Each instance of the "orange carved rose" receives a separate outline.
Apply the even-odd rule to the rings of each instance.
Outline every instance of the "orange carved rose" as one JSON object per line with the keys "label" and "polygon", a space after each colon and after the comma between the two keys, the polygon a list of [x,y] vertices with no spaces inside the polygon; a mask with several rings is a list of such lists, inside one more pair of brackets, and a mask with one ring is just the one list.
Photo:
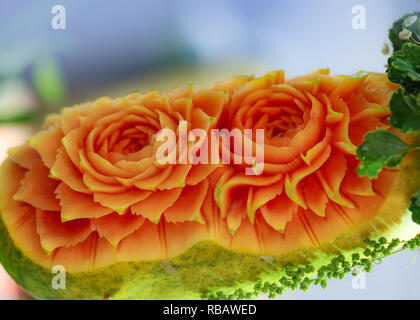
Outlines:
{"label": "orange carved rose", "polygon": [[[264,129],[264,165],[262,175],[246,175],[244,162],[223,167],[223,173],[219,173],[214,195],[222,216],[233,235],[232,247],[242,248],[243,241],[251,234],[255,236],[255,242],[248,240],[246,244],[255,243],[255,252],[285,252],[304,243],[316,245],[360,222],[376,211],[381,202],[381,194],[386,183],[392,176],[392,172],[385,172],[375,181],[359,177],[355,170],[358,163],[356,159],[356,148],[362,141],[366,132],[382,128],[389,128],[386,120],[389,115],[388,103],[393,91],[398,87],[389,82],[385,75],[361,72],[352,76],[328,76],[328,70],[320,70],[305,76],[285,81],[283,71],[270,73],[258,79],[239,77],[213,86],[218,90],[229,90],[230,100],[226,108],[226,116],[222,126],[230,130],[236,128],[242,131],[250,129],[254,132],[258,129]],[[334,231],[324,232],[332,220],[339,220]],[[254,153],[258,145],[253,134],[252,144]],[[230,145],[231,160],[236,153]]]}
{"label": "orange carved rose", "polygon": [[180,157],[179,122],[185,122],[188,132],[195,128],[209,130],[217,125],[227,97],[225,93],[214,90],[203,90],[195,92],[191,86],[184,90],[175,90],[163,96],[154,91],[145,95],[133,94],[119,99],[101,98],[93,102],[63,109],[61,113],[49,116],[45,122],[43,130],[31,138],[25,145],[9,150],[5,180],[14,182],[8,185],[14,201],[4,197],[2,211],[5,216],[10,206],[19,205],[19,211],[15,207],[10,214],[24,217],[33,221],[43,249],[48,254],[55,252],[54,256],[72,256],[68,248],[75,248],[98,241],[107,248],[106,242],[115,247],[124,239],[143,226],[142,233],[146,235],[148,229],[158,230],[157,222],[164,220],[168,223],[195,221],[202,222],[200,210],[209,185],[207,177],[218,165],[182,164],[159,163],[156,158],[156,151],[163,142],[156,139],[160,129],[172,129],[177,137],[175,153]]}

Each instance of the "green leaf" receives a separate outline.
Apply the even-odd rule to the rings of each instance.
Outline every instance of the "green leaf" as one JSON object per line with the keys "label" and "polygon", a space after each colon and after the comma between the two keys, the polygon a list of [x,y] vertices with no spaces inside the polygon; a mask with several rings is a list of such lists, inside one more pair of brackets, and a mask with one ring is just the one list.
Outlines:
{"label": "green leaf", "polygon": [[361,160],[357,169],[358,175],[363,176],[367,175],[370,178],[376,178],[383,167],[393,168],[398,166],[405,155],[410,151],[410,147],[397,136],[394,133],[383,130],[376,130],[378,131],[368,132],[365,136],[365,140],[357,149],[357,158]]}
{"label": "green leaf", "polygon": [[8,117],[4,117],[0,118],[0,124],[18,123],[22,123],[34,121],[37,115],[36,112],[32,111],[26,111],[28,112],[24,112]]}
{"label": "green leaf", "polygon": [[409,209],[412,213],[412,220],[416,223],[420,225],[420,188],[413,197],[412,196],[411,203]]}
{"label": "green leaf", "polygon": [[33,86],[39,96],[43,102],[47,107],[61,107],[65,100],[66,96],[66,86],[63,73],[61,68],[57,61],[53,59],[48,59],[37,62],[34,66],[32,72],[32,80]]}
{"label": "green leaf", "polygon": [[420,129],[420,92],[416,94],[407,94],[404,89],[400,89],[394,93],[390,101],[390,108],[393,116],[389,119],[389,123],[394,127],[406,133],[409,133]]}
{"label": "green leaf", "polygon": [[[408,41],[413,41],[411,40],[402,40],[399,35],[402,30],[406,29],[412,32],[414,37],[418,39],[418,38],[420,34],[420,12],[415,12],[411,14],[407,14],[393,24],[393,26],[389,31],[389,38],[393,44],[394,50],[400,50],[402,47],[403,43],[407,42]],[[417,17],[417,21],[411,25],[409,26],[405,26],[404,24],[404,20],[408,17],[412,16],[414,15],[418,16]]]}
{"label": "green leaf", "polygon": [[388,67],[387,71],[390,81],[400,84],[407,90],[411,92],[417,91],[420,87],[420,46],[413,43],[407,42],[402,45],[402,49],[398,51],[395,51],[393,55],[388,59]]}

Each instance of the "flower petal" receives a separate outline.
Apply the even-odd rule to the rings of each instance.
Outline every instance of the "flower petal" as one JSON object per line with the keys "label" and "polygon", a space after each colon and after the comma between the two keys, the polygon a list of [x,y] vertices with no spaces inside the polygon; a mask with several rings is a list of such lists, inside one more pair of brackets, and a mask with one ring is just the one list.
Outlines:
{"label": "flower petal", "polygon": [[186,178],[192,166],[191,162],[186,164],[182,164],[178,165],[174,168],[169,176],[162,182],[157,186],[161,190],[165,190],[172,189],[177,187],[181,187],[185,186],[185,184]]}
{"label": "flower petal", "polygon": [[93,225],[100,235],[108,240],[113,247],[116,247],[122,239],[129,235],[138,229],[142,226],[146,219],[140,216],[132,215],[129,211],[128,213],[121,215],[114,213],[105,216],[97,219],[91,219]]}
{"label": "flower petal", "polygon": [[298,206],[294,202],[289,199],[285,193],[281,194],[260,208],[262,215],[266,221],[271,227],[280,232],[284,232],[286,224],[291,221],[293,217],[298,211]]}
{"label": "flower petal", "polygon": [[48,254],[52,253],[57,247],[70,247],[82,242],[91,234],[93,230],[89,220],[87,219],[79,219],[66,222],[61,222],[60,212],[45,211],[38,209],[36,211],[36,229],[38,234],[40,235],[41,245],[44,251]]}
{"label": "flower petal", "polygon": [[289,198],[293,200],[298,205],[305,209],[307,208],[307,204],[299,187],[299,182],[305,177],[318,170],[327,160],[331,152],[331,148],[329,144],[326,147],[317,159],[312,162],[311,165],[305,165],[289,174],[287,174],[285,182],[285,191]]}
{"label": "flower petal", "polygon": [[318,178],[324,190],[327,194],[330,199],[335,202],[341,205],[346,207],[353,208],[354,204],[340,192],[341,183],[346,173],[347,168],[346,164],[346,160],[343,154],[338,152],[332,152],[328,160],[324,164],[320,170],[316,172]]}
{"label": "flower petal", "polygon": [[328,199],[326,195],[322,190],[322,186],[316,176],[312,174],[304,179],[302,189],[303,194],[305,198],[309,208],[318,215],[324,217],[325,213],[326,206]]}
{"label": "flower petal", "polygon": [[284,184],[284,180],[282,180],[267,186],[257,187],[251,185],[250,190],[249,198],[247,204],[247,212],[252,224],[252,222],[256,211],[262,206],[282,193]]}
{"label": "flower petal", "polygon": [[209,180],[205,180],[197,185],[193,186],[188,186],[183,189],[181,194],[174,204],[170,207],[164,212],[165,220],[168,222],[174,222],[193,221],[202,222],[201,212],[201,208],[209,186]]}
{"label": "flower petal", "polygon": [[50,175],[53,178],[64,182],[64,183],[75,191],[89,194],[91,192],[88,188],[83,181],[83,177],[79,171],[75,168],[72,162],[65,151],[64,146],[59,148],[56,160],[51,168]]}
{"label": "flower petal", "polygon": [[99,180],[87,173],[83,173],[83,181],[90,191],[94,192],[113,193],[118,193],[123,192],[127,190],[127,188],[119,184],[111,184],[105,183]]}
{"label": "flower petal", "polygon": [[54,191],[58,184],[58,182],[48,177],[49,171],[42,163],[38,163],[26,172],[24,179],[21,180],[21,185],[17,192],[12,199],[22,201],[32,205],[33,206],[44,210],[59,211],[60,209],[59,201],[55,197]]}
{"label": "flower petal", "polygon": [[61,217],[62,221],[67,221],[75,219],[86,218],[98,218],[113,212],[113,210],[94,202],[92,196],[83,194],[78,192],[74,191],[65,184],[61,182],[55,191],[58,199],[60,199],[61,213]]}
{"label": "flower petal", "polygon": [[131,210],[133,214],[140,215],[146,218],[155,223],[158,222],[163,212],[173,204],[179,197],[181,193],[183,188],[176,188],[169,190],[165,190],[152,193],[149,197],[131,206]]}
{"label": "flower petal", "polygon": [[143,200],[150,196],[153,193],[150,191],[143,191],[135,188],[121,193],[114,193],[112,194],[108,193],[104,193],[94,192],[94,201],[100,203],[102,206],[110,208],[121,215],[129,207],[133,204]]}
{"label": "flower petal", "polygon": [[60,127],[53,127],[46,130],[41,131],[32,137],[28,140],[28,144],[32,147],[38,152],[42,159],[45,165],[49,168],[51,168],[55,161],[56,157],[57,151],[61,145],[61,140],[63,136],[62,131]]}
{"label": "flower petal", "polygon": [[14,163],[18,164],[24,168],[29,169],[41,162],[41,159],[38,153],[31,147],[27,144],[26,144],[13,148],[8,149],[8,154],[10,158]]}

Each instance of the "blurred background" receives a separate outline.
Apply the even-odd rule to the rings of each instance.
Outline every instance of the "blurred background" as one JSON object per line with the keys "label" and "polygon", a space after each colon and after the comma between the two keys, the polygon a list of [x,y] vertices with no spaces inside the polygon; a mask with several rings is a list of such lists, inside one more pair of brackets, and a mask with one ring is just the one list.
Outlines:
{"label": "blurred background", "polygon": [[[37,128],[46,114],[58,111],[61,107],[78,103],[106,95],[114,96],[153,89],[164,91],[194,83],[201,88],[235,75],[260,75],[275,69],[284,69],[288,78],[329,66],[332,74],[354,73],[360,70],[384,72],[387,58],[381,51],[388,38],[388,30],[393,22],[405,14],[420,9],[420,2],[413,0],[296,0],[292,1],[274,0],[247,1],[241,0],[221,0],[203,1],[191,0],[115,1],[89,0],[0,0],[0,162],[4,159],[8,148],[23,143]],[[305,293],[291,292],[281,297],[295,299],[420,299],[420,262],[415,263],[416,252],[404,252],[390,258],[367,275],[365,289],[353,290],[351,276],[342,281],[330,281],[329,290],[314,288]],[[0,299],[27,298],[0,267]],[[366,15],[366,28],[353,29],[352,21],[357,14],[351,11],[355,5],[364,6]],[[65,9],[65,20],[58,21],[57,14],[62,15]]]}

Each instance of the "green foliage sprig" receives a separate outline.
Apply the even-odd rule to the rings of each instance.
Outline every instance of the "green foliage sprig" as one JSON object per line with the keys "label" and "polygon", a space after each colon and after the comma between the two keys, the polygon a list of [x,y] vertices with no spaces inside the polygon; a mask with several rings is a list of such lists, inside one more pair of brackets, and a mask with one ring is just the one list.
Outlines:
{"label": "green foliage sprig", "polygon": [[269,298],[274,298],[278,295],[282,294],[288,289],[294,290],[298,289],[307,291],[311,285],[318,285],[325,289],[330,279],[343,279],[345,275],[350,273],[355,277],[362,271],[369,273],[375,264],[380,264],[384,258],[398,253],[407,249],[416,250],[420,245],[420,234],[408,241],[403,241],[397,238],[388,241],[385,237],[381,237],[377,241],[370,239],[364,239],[365,249],[360,253],[354,253],[348,259],[343,254],[334,256],[328,263],[317,268],[310,264],[294,266],[288,264],[284,269],[284,275],[278,281],[274,283],[258,281],[254,286],[253,291],[246,292],[242,289],[238,289],[229,295],[221,291],[214,293],[202,293],[202,299],[217,300],[248,299],[256,297],[262,294],[268,294]]}
{"label": "green foliage sprig", "polygon": [[357,148],[357,157],[362,160],[358,166],[357,171],[360,176],[366,175],[370,178],[376,178],[383,167],[390,168],[394,168],[398,166],[410,150],[414,149],[400,139],[398,136],[391,132],[383,130],[378,130],[376,131],[369,132],[365,135],[364,142]]}
{"label": "green foliage sprig", "polygon": [[388,120],[393,127],[397,128],[406,133],[408,133],[420,130],[420,92],[416,94],[409,94],[404,91],[404,89],[399,89],[392,97],[390,103],[390,108],[392,113],[392,117]]}
{"label": "green foliage sprig", "polygon": [[[390,108],[392,115],[389,119],[389,124],[403,133],[420,132],[420,11],[406,15],[394,23],[389,32],[389,36],[394,48],[393,54],[388,60],[387,72],[389,80],[403,86],[394,93],[390,101]],[[361,160],[357,170],[360,176],[366,175],[370,178],[376,178],[383,167],[390,168],[398,167],[405,156],[412,150],[420,149],[419,145],[408,145],[404,142],[394,133],[381,130],[366,133],[364,141],[357,149],[357,157]],[[410,209],[413,213],[412,217],[414,222],[420,224],[420,189],[413,197]]]}
{"label": "green foliage sprig", "polygon": [[411,42],[419,43],[420,39],[419,37],[420,33],[420,12],[415,12],[412,14],[407,14],[395,22],[392,27],[389,31],[389,39],[391,40],[394,50],[400,50],[403,44],[408,40],[413,41]]}
{"label": "green foliage sprig", "polygon": [[418,190],[412,198],[411,201],[410,208],[409,208],[412,213],[412,217],[413,221],[420,225],[420,190]]}
{"label": "green foliage sprig", "polygon": [[395,83],[401,84],[407,92],[418,92],[420,85],[420,46],[412,42],[407,42],[402,45],[401,50],[395,51],[393,55],[388,59],[388,66],[387,70],[388,76],[391,81]]}

